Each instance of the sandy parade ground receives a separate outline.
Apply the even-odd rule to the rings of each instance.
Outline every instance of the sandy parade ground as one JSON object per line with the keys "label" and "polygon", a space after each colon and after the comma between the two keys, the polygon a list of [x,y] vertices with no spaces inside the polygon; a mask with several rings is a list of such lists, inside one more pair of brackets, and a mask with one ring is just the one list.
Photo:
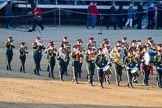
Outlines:
{"label": "sandy parade ground", "polygon": [[[102,39],[107,38],[110,42],[112,48],[117,40],[121,40],[124,36],[128,37],[128,42],[134,39],[137,40],[142,40],[144,43],[147,37],[152,36],[156,44],[157,43],[162,43],[162,30],[107,30],[103,27],[103,34],[99,35],[100,27],[97,27],[96,30],[89,30],[82,26],[64,26],[58,27],[54,26],[47,26],[41,33],[37,32],[24,32],[25,27],[18,27],[12,30],[0,28],[0,108],[147,108],[154,107],[152,108],[162,107],[162,89],[156,87],[156,73],[154,70],[154,75],[150,75],[149,86],[143,86],[143,75],[141,74],[139,78],[139,83],[135,84],[133,89],[127,88],[127,80],[126,73],[127,72],[123,71],[123,80],[119,88],[115,83],[114,72],[113,72],[110,85],[104,84],[104,89],[101,89],[98,85],[97,75],[95,70],[94,82],[94,86],[92,87],[88,85],[86,78],[87,73],[85,64],[83,64],[82,72],[82,79],[79,79],[79,84],[75,84],[71,82],[72,74],[71,61],[68,70],[69,76],[65,76],[65,79],[62,83],[59,79],[58,70],[58,64],[56,64],[54,72],[56,79],[49,79],[47,71],[46,72],[47,62],[46,56],[44,53],[41,63],[41,67],[42,71],[40,72],[41,76],[34,75],[34,62],[32,56],[33,51],[31,45],[34,40],[36,36],[41,36],[45,45],[50,41],[54,41],[56,48],[58,48],[63,36],[67,36],[72,46],[75,44],[77,39],[82,38],[85,47],[88,41],[89,37],[94,37],[99,47],[100,42],[101,44]],[[6,68],[5,47],[4,44],[8,36],[13,36],[14,42],[13,42],[16,47],[14,50],[14,54],[12,62],[12,71],[7,71]],[[20,63],[18,49],[20,41],[25,41],[28,47],[29,51],[26,62],[26,73],[19,73]]]}

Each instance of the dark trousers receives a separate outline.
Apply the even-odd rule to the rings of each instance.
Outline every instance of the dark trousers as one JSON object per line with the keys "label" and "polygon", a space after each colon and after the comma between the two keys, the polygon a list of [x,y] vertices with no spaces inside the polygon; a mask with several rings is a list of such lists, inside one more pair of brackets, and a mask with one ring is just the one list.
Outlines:
{"label": "dark trousers", "polygon": [[91,16],[92,22],[92,28],[95,28],[97,20],[97,16]]}
{"label": "dark trousers", "polygon": [[54,72],[55,62],[50,62],[49,65],[49,76],[48,74],[49,78],[51,75],[53,79],[54,78],[54,74],[53,70]]}
{"label": "dark trousers", "polygon": [[38,25],[42,30],[44,28],[42,24],[41,25],[41,21],[39,21],[36,19],[34,19],[33,26],[32,25],[32,30],[35,30],[36,25]]}
{"label": "dark trousers", "polygon": [[119,86],[119,84],[122,79],[121,76],[122,78],[122,67],[117,65],[115,67],[115,74],[116,84],[118,84]]}
{"label": "dark trousers", "polygon": [[123,29],[123,23],[124,19],[123,18],[119,18],[118,25],[120,29]]}
{"label": "dark trousers", "polygon": [[145,66],[143,70],[144,70],[144,83],[147,87],[148,85],[149,75],[150,71],[149,66]]}
{"label": "dark trousers", "polygon": [[156,29],[159,29],[159,27],[162,27],[162,25],[161,22],[162,24],[161,18],[162,20],[162,15],[158,14],[157,15],[157,22]]}
{"label": "dark trousers", "polygon": [[47,72],[51,71],[49,69],[50,67],[48,63],[47,68]]}
{"label": "dark trousers", "polygon": [[78,77],[81,78],[81,77],[82,69],[81,71],[82,67],[82,64],[84,63],[79,63],[78,72]]}
{"label": "dark trousers", "polygon": [[157,75],[158,87],[162,88],[160,87],[162,87],[162,70],[158,69],[157,70]]}
{"label": "dark trousers", "polygon": [[112,21],[108,23],[106,27],[108,30],[109,28],[110,27],[108,26],[113,25],[114,30],[116,30],[116,28],[117,22],[112,22]]}
{"label": "dark trousers", "polygon": [[34,57],[35,68],[34,71],[36,75],[41,75],[39,74],[40,66],[41,57]]}
{"label": "dark trousers", "polygon": [[88,82],[89,84],[93,84],[93,77],[95,68],[91,69],[90,67],[88,70],[88,76],[87,74]]}
{"label": "dark trousers", "polygon": [[77,83],[78,83],[78,79],[76,78],[78,78],[79,66],[79,61],[74,61],[73,66],[73,81]]}
{"label": "dark trousers", "polygon": [[142,29],[142,18],[138,18],[137,21],[137,29]]}
{"label": "dark trousers", "polygon": [[128,85],[129,87],[133,87],[132,78],[131,69],[128,69],[127,73]]}
{"label": "dark trousers", "polygon": [[99,69],[97,70],[98,78],[99,82],[101,87],[103,87],[103,69]]}
{"label": "dark trousers", "polygon": [[90,14],[88,17],[87,15],[87,23],[86,27],[89,28],[87,27],[92,27],[92,19]]}
{"label": "dark trousers", "polygon": [[11,63],[13,56],[14,55],[6,55],[7,63],[7,67],[6,65],[7,70],[12,70],[11,67]]}
{"label": "dark trousers", "polygon": [[146,28],[151,29],[149,28],[153,29],[154,27],[154,19],[148,19],[148,27]]}
{"label": "dark trousers", "polygon": [[67,75],[68,75],[68,72],[67,71],[70,59],[70,58],[71,57],[67,56],[67,61],[65,63],[65,70],[64,74]]}
{"label": "dark trousers", "polygon": [[13,18],[12,17],[8,17],[7,19],[6,17],[6,28],[12,27],[13,25]]}
{"label": "dark trousers", "polygon": [[20,58],[21,64],[20,68],[20,72],[22,72],[22,70],[25,74],[25,64],[26,58]]}
{"label": "dark trousers", "polygon": [[63,76],[65,72],[66,68],[66,62],[62,61],[63,62],[59,63],[59,72],[60,80],[64,81],[63,80]]}

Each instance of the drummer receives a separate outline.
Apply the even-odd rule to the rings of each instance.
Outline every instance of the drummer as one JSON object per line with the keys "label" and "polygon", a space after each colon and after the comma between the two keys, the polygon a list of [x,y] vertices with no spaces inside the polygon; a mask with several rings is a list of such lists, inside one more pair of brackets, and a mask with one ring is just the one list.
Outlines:
{"label": "drummer", "polygon": [[95,61],[94,61],[97,67],[97,72],[99,83],[99,85],[102,89],[103,87],[103,69],[107,64],[106,58],[104,54],[102,54],[102,48],[98,48],[98,53],[95,59]]}

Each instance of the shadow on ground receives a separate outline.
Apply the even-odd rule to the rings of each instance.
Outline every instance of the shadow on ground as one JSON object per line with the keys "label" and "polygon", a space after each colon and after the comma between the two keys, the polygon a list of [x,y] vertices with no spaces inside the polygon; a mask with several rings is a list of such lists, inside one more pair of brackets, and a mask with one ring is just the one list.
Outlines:
{"label": "shadow on ground", "polygon": [[3,108],[161,108],[159,107],[146,107],[132,106],[109,106],[95,105],[89,105],[75,104],[40,104],[26,103],[16,103],[4,102],[0,102],[0,107]]}

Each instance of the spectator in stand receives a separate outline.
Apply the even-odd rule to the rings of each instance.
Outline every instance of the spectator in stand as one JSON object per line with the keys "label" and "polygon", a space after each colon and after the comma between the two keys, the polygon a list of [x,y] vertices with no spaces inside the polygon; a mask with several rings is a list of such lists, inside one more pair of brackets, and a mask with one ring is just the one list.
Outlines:
{"label": "spectator in stand", "polygon": [[154,27],[155,21],[154,20],[155,14],[155,10],[153,2],[151,5],[150,3],[150,7],[148,9],[148,27],[146,28],[151,29],[149,28],[153,29]]}
{"label": "spectator in stand", "polygon": [[130,28],[132,28],[132,25],[134,13],[133,4],[130,4],[128,9],[127,12],[128,10],[127,21],[125,25],[125,27],[126,29],[129,23]]}
{"label": "spectator in stand", "polygon": [[96,24],[97,20],[97,16],[99,13],[98,9],[97,8],[97,2],[93,2],[93,4],[90,8],[92,21],[92,28],[95,29]]}
{"label": "spectator in stand", "polygon": [[161,0],[159,5],[158,3],[157,10],[157,22],[156,29],[159,29],[159,27],[162,27],[162,19],[161,21],[162,17],[162,2]]}
{"label": "spectator in stand", "polygon": [[12,6],[12,2],[10,1],[9,0],[5,8],[6,22],[6,28],[8,29],[12,28],[13,24],[13,16],[12,18],[13,14],[13,13],[12,9],[13,11]]}
{"label": "spectator in stand", "polygon": [[140,2],[140,3],[137,8],[137,29],[142,29],[142,20],[144,16],[143,2]]}
{"label": "spectator in stand", "polygon": [[91,29],[92,28],[92,24],[91,11],[90,9],[93,4],[92,1],[88,7],[87,12],[87,29]]}
{"label": "spectator in stand", "polygon": [[110,15],[111,13],[110,19],[114,27],[114,30],[116,30],[117,18],[116,13],[117,15],[117,11],[115,7],[115,3],[113,3],[110,9]]}
{"label": "spectator in stand", "polygon": [[120,14],[116,17],[118,17],[118,25],[120,29],[123,29],[124,19],[125,15],[124,17],[124,12],[123,5],[120,5],[117,13]]}

